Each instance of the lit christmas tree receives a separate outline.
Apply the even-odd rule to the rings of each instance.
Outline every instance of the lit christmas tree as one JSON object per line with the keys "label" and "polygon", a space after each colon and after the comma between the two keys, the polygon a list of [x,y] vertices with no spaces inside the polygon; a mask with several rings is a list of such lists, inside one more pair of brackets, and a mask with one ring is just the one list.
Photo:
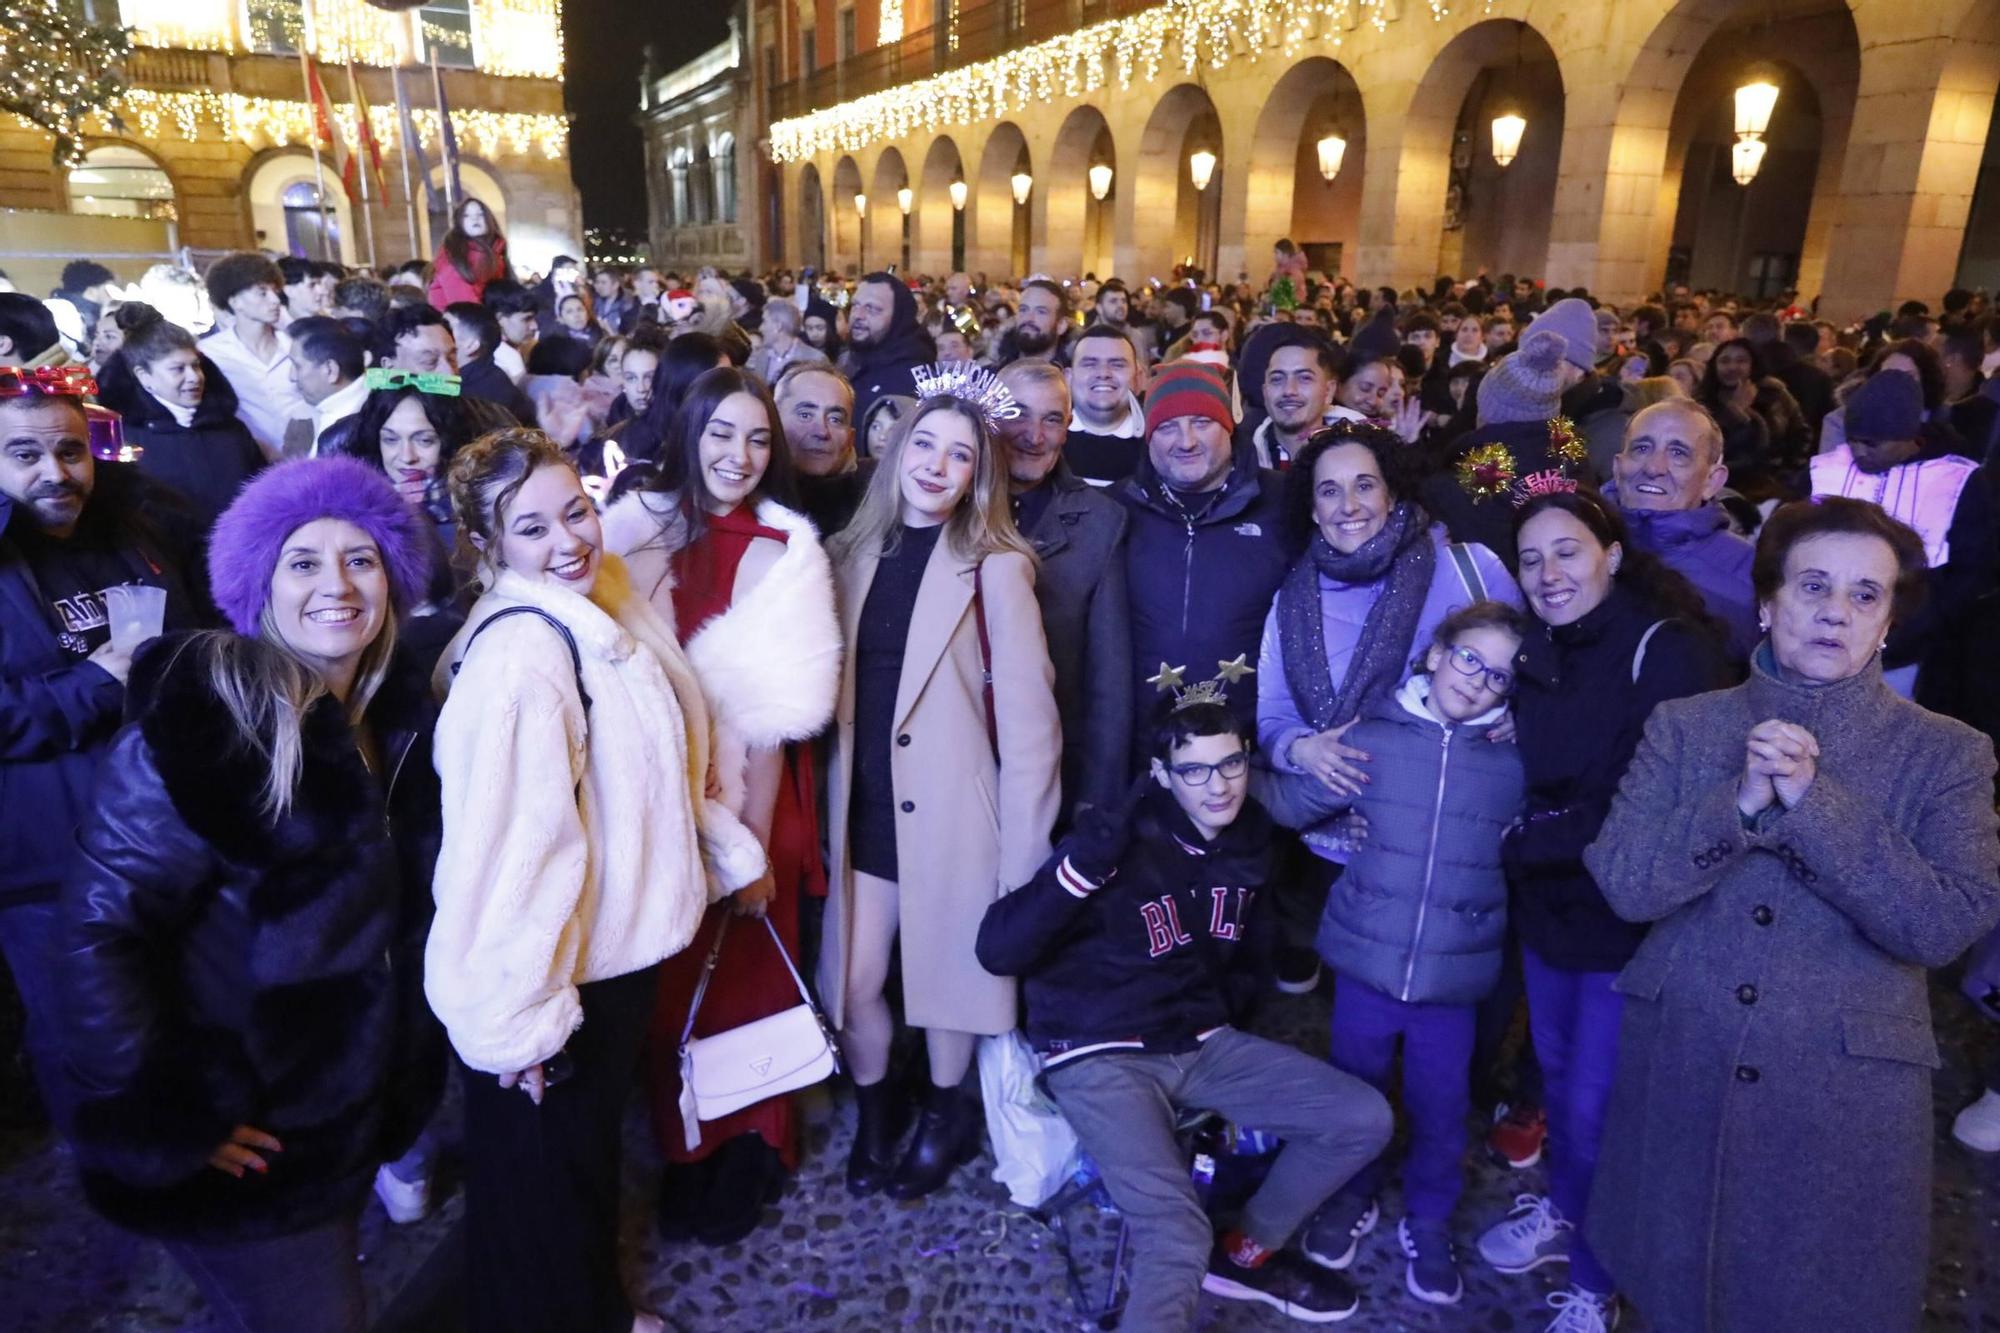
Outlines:
{"label": "lit christmas tree", "polygon": [[127,82],[123,64],[130,50],[129,29],[87,21],[75,4],[57,0],[10,0],[0,7],[0,112],[11,113],[54,136],[56,162],[74,166],[82,157],[82,121],[108,111],[127,92]]}

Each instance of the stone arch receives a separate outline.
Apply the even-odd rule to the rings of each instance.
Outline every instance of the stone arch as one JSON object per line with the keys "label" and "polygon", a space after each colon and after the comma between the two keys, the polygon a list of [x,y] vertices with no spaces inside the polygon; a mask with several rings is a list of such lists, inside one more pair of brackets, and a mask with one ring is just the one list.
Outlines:
{"label": "stone arch", "polygon": [[1028,228],[1028,208],[1015,205],[1010,181],[1018,165],[1024,165],[1032,177],[1036,173],[1024,134],[1012,121],[1003,121],[994,126],[981,153],[977,178],[970,182],[969,208],[973,214],[968,229],[968,262],[996,281],[1007,275],[1017,277],[1033,270],[1033,253]]}
{"label": "stone arch", "polygon": [[[1100,280],[1111,276],[1113,216],[1120,184],[1115,143],[1105,115],[1095,106],[1087,103],[1072,109],[1059,126],[1049,154],[1046,181],[1037,183],[1043,209],[1040,230],[1045,246],[1044,266],[1060,277],[1094,272]],[[1089,185],[1088,170],[1100,160],[1114,170],[1109,194],[1103,202],[1096,199]]]}
{"label": "stone arch", "polygon": [[[1254,261],[1285,236],[1305,247],[1330,277],[1340,270],[1350,271],[1359,234],[1362,185],[1367,163],[1367,122],[1363,96],[1351,71],[1334,59],[1316,55],[1299,62],[1277,80],[1258,115],[1249,154],[1244,241],[1245,255]],[[1338,175],[1329,183],[1319,173],[1316,145],[1320,137],[1336,131],[1346,144]]]}
{"label": "stone arch", "polygon": [[805,162],[798,175],[797,257],[800,266],[824,269],[826,265],[826,226],[827,210],[825,193],[816,163]]}
{"label": "stone arch", "polygon": [[179,184],[165,162],[145,144],[126,139],[94,137],[88,140],[82,162],[64,172],[65,205],[68,212],[113,216],[146,217],[172,222],[179,219]]}
{"label": "stone arch", "polygon": [[893,264],[907,273],[904,217],[899,208],[898,190],[915,186],[899,148],[889,146],[882,149],[876,160],[868,188],[867,245],[866,262],[872,269],[881,269]]}
{"label": "stone arch", "polygon": [[[339,235],[336,259],[349,266],[360,262],[359,242],[351,207],[337,174],[315,170],[312,154],[298,147],[272,150],[254,159],[245,177],[244,199],[249,211],[256,245],[281,253],[290,252],[294,236],[288,232],[285,193],[298,184],[316,188],[322,174],[325,179],[323,202],[334,218]],[[317,248],[304,257],[320,258]]]}
{"label": "stone arch", "polygon": [[833,184],[829,212],[832,219],[832,252],[829,263],[844,270],[855,270],[862,261],[862,240],[861,217],[855,208],[854,199],[862,190],[862,177],[858,166],[852,156],[842,156],[835,164],[832,175]]}
{"label": "stone arch", "polygon": [[[1978,165],[1957,177],[1971,196],[1965,200],[1965,222],[1956,271],[1958,285],[1983,287],[1990,291],[2000,287],[2000,122],[2000,31],[2000,6],[1974,6],[1954,37],[1945,75],[1960,106],[1956,119],[1957,133],[1965,143],[1959,156]],[[1982,122],[1981,107],[1986,107],[1984,136],[1974,152],[1972,140]]]}
{"label": "stone arch", "polygon": [[[1546,276],[1553,218],[1551,207],[1560,170],[1565,112],[1563,78],[1554,49],[1541,31],[1525,21],[1494,20],[1471,25],[1445,45],[1420,84],[1411,118],[1437,108],[1421,143],[1406,138],[1405,153],[1443,151],[1444,183],[1436,195],[1442,222],[1436,261],[1428,274],[1488,271]],[[1494,156],[1492,121],[1511,109],[1528,121],[1513,162],[1503,168]],[[1446,132],[1441,146],[1436,137],[1441,128]]]}
{"label": "stone arch", "polygon": [[[1165,278],[1174,265],[1190,257],[1211,265],[1216,247],[1222,189],[1230,166],[1224,151],[1220,123],[1213,100],[1202,86],[1189,83],[1172,87],[1158,99],[1141,132],[1136,159],[1127,172],[1132,188],[1120,193],[1117,213],[1120,238],[1118,269],[1129,281],[1157,277]],[[1196,190],[1189,175],[1188,160],[1198,138],[1218,159],[1207,190]]]}
{"label": "stone arch", "polygon": [[965,180],[962,155],[955,141],[948,135],[934,137],[925,154],[922,169],[915,186],[917,193],[916,224],[913,233],[913,264],[918,271],[933,274],[949,272],[963,263],[965,227],[964,213],[954,206],[949,193],[953,182]]}

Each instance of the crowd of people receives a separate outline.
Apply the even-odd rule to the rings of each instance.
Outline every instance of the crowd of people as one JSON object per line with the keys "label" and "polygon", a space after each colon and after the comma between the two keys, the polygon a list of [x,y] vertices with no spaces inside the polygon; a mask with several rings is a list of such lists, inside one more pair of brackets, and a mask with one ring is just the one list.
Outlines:
{"label": "crowd of people", "polygon": [[[618,1271],[622,1120],[638,1094],[662,1162],[654,1224],[669,1243],[732,1245],[761,1227],[805,1151],[793,1091],[837,1064],[855,1129],[844,1178],[854,1195],[922,1200],[980,1152],[982,1044],[1019,1042],[1132,1236],[1128,1329],[1189,1329],[1201,1293],[1331,1323],[1364,1308],[1350,1272],[1363,1237],[1395,1213],[1404,1288],[1365,1298],[1456,1305],[1471,1261],[1511,1274],[1566,1264],[1550,1333],[1606,1333],[1628,1301],[1658,1330],[1916,1328],[1929,1260],[1931,977],[1978,946],[1966,988],[2000,1021],[2000,891],[1990,647],[2000,640],[2000,317],[1964,290],[1841,328],[1795,303],[1669,288],[1625,309],[1513,274],[1362,291],[1279,244],[1267,279],[1145,281],[593,269],[560,255],[542,277],[519,273],[493,213],[466,198],[433,259],[382,273],[240,252],[200,275],[201,302],[164,310],[80,260],[50,300],[0,292],[0,940],[25,1013],[25,1054],[96,1210],[164,1243],[230,1328],[364,1329],[355,1237],[371,1195],[397,1223],[427,1214],[442,1152],[463,1160],[468,1319],[486,1330],[655,1330]],[[1204,1113],[1278,1144],[1248,1198],[1218,1202],[1191,1177],[1185,1123]],[[1504,1218],[1459,1215],[1468,1149],[1548,1176]],[[1329,1002],[1327,1052],[1252,1035],[1274,990]],[[2000,1152],[2000,1064],[1953,1131],[1971,1149]],[[704,1079],[702,1048],[763,1026],[762,1059]],[[132,587],[157,590],[155,624],[123,623]]]}

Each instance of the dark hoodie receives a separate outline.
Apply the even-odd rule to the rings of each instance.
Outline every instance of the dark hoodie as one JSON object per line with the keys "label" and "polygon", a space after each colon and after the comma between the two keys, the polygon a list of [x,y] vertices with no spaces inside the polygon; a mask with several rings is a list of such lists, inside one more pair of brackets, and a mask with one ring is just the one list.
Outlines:
{"label": "dark hoodie", "polygon": [[204,353],[200,356],[207,386],[189,427],[182,427],[170,409],[138,384],[120,352],[107,360],[103,399],[123,416],[126,442],[143,450],[137,463],[141,471],[178,494],[192,511],[204,534],[233,499],[241,484],[267,464],[264,455],[237,415],[238,397],[225,375]]}
{"label": "dark hoodie", "polygon": [[915,297],[904,283],[893,278],[870,278],[863,281],[884,282],[892,290],[893,308],[890,326],[881,339],[869,344],[850,343],[846,370],[853,386],[855,400],[852,421],[865,421],[869,408],[881,396],[892,394],[913,395],[912,369],[936,361],[935,343],[919,322]]}

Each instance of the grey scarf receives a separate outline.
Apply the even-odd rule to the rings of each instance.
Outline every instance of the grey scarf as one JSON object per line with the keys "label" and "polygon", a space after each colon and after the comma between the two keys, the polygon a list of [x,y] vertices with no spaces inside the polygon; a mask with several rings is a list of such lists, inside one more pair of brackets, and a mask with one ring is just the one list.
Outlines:
{"label": "grey scarf", "polygon": [[[1420,614],[1433,578],[1436,552],[1429,535],[1430,517],[1419,505],[1406,501],[1395,505],[1381,530],[1354,553],[1341,555],[1318,532],[1287,576],[1278,594],[1278,626],[1285,679],[1304,718],[1317,731],[1325,731],[1357,717],[1366,706],[1391,692],[1404,676]],[[1336,690],[1328,665],[1319,583],[1321,575],[1342,583],[1365,584],[1386,579],[1386,585],[1369,612],[1344,679]]]}

